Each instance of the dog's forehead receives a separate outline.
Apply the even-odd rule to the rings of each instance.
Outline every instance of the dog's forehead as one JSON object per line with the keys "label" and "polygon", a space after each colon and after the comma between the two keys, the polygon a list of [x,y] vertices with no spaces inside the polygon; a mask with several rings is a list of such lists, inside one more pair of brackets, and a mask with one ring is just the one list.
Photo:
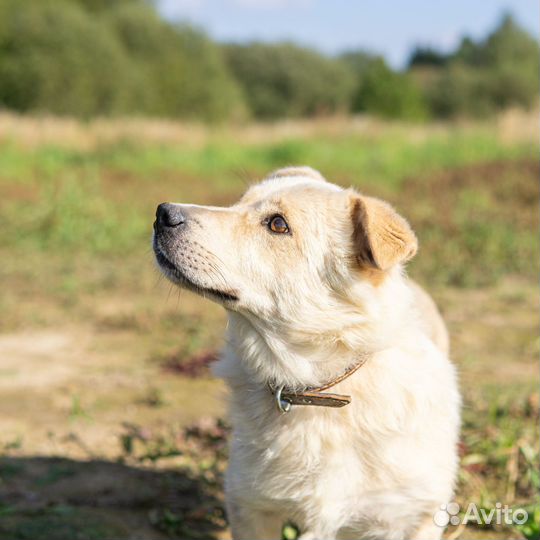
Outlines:
{"label": "dog's forehead", "polygon": [[338,193],[344,190],[338,186],[312,176],[303,174],[292,174],[288,175],[271,176],[259,183],[251,187],[242,198],[242,202],[248,204],[259,201],[290,197],[305,197],[314,196],[324,198],[325,195]]}

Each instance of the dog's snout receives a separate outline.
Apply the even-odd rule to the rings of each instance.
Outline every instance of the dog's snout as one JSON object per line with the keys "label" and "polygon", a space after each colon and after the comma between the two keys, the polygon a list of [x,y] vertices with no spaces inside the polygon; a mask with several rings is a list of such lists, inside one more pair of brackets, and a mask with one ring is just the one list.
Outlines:
{"label": "dog's snout", "polygon": [[179,204],[163,203],[157,207],[156,216],[156,222],[158,226],[165,227],[178,227],[186,223],[186,217]]}

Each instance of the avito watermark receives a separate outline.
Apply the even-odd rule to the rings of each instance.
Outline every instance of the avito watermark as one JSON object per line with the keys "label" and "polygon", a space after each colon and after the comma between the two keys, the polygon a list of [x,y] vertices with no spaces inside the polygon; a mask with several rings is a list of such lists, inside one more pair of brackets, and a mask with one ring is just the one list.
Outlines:
{"label": "avito watermark", "polygon": [[499,502],[496,503],[494,508],[488,509],[479,507],[474,503],[469,503],[463,515],[459,516],[460,506],[457,502],[449,502],[451,503],[441,505],[439,510],[434,514],[433,519],[434,523],[440,527],[445,527],[450,524],[456,526],[460,524],[465,524],[472,523],[480,525],[488,525],[492,524],[499,525],[523,525],[528,519],[528,513],[525,509],[521,508],[514,509]]}

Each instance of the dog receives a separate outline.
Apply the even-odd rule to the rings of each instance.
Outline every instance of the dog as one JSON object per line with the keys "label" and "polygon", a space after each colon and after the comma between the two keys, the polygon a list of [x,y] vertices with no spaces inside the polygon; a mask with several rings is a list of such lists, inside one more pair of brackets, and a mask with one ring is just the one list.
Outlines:
{"label": "dog", "polygon": [[320,173],[308,167],[290,167],[273,172],[260,183],[250,187],[237,204],[228,208],[164,203],[157,208],[153,246],[159,268],[172,282],[221,304],[228,312],[227,344],[214,370],[229,386],[233,429],[225,488],[227,513],[234,539],[280,539],[285,521],[295,523],[302,539],[439,539],[443,531],[433,521],[434,514],[452,498],[458,461],[457,449],[460,421],[460,397],[455,369],[448,358],[448,337],[444,323],[429,295],[405,276],[403,266],[417,252],[417,239],[407,221],[385,202],[327,182]]}

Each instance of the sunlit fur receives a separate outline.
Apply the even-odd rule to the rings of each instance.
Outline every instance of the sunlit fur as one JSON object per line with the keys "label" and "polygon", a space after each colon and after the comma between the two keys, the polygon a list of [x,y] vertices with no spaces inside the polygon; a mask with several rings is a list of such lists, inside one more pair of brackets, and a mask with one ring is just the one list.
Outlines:
{"label": "sunlit fur", "polygon": [[[236,205],[226,209],[183,205],[189,220],[195,220],[179,242],[154,240],[167,255],[198,286],[234,292],[238,301],[225,301],[209,295],[228,309],[227,345],[214,371],[230,386],[232,433],[230,461],[226,479],[227,510],[234,538],[259,539],[280,538],[283,522],[293,521],[306,539],[361,538],[436,540],[442,532],[432,521],[433,513],[452,498],[456,470],[460,399],[454,369],[449,360],[445,326],[429,297],[405,277],[398,252],[395,263],[384,269],[363,265],[354,238],[354,203],[370,204],[362,195],[326,182],[319,173],[306,167],[280,170],[261,183],[252,187]],[[323,384],[343,373],[362,352],[372,354],[362,368],[331,391],[352,395],[352,404],[340,409],[296,406],[287,414],[279,414],[267,384],[297,389]],[[263,221],[274,214],[283,215],[289,224],[290,234],[274,234]],[[417,250],[413,233],[404,236],[403,259]],[[407,227],[406,222],[385,206],[388,212]],[[186,253],[195,261],[187,268]]]}

